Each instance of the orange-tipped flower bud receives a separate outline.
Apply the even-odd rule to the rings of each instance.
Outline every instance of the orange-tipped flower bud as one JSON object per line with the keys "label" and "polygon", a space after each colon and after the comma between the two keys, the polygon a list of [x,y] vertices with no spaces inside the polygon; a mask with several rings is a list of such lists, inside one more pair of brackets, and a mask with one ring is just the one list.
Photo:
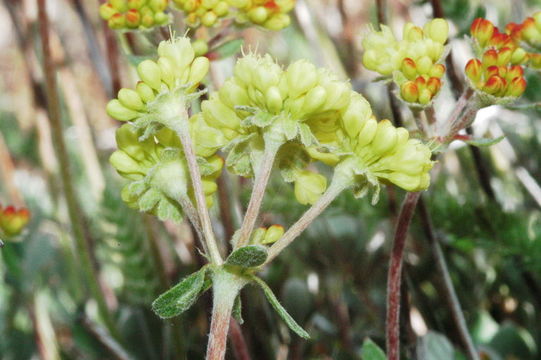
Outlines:
{"label": "orange-tipped flower bud", "polygon": [[140,25],[141,21],[141,16],[138,10],[134,9],[130,9],[126,14],[125,16],[126,20],[126,25],[130,28],[136,28]]}
{"label": "orange-tipped flower bud", "polygon": [[506,91],[506,96],[510,96],[517,97],[521,96],[524,92],[527,84],[525,79],[522,77],[516,77],[510,82],[508,87]]}
{"label": "orange-tipped flower bud", "polygon": [[505,47],[498,51],[498,57],[497,64],[501,66],[503,65],[507,65],[511,60],[513,52],[513,50],[512,49],[508,47]]}
{"label": "orange-tipped flower bud", "polygon": [[490,49],[485,52],[482,57],[482,63],[485,68],[499,64],[498,63],[498,53],[495,49]]}
{"label": "orange-tipped flower bud", "polygon": [[417,69],[415,61],[410,58],[405,58],[402,63],[402,65],[401,69],[403,73],[406,77],[407,79],[412,80],[414,79],[417,73]]}
{"label": "orange-tipped flower bud", "polygon": [[433,77],[440,78],[444,75],[446,68],[443,64],[436,64],[434,65],[433,65],[429,73],[430,76]]}
{"label": "orange-tipped flower bud", "polygon": [[482,64],[480,60],[476,59],[473,59],[469,60],[465,68],[465,72],[468,78],[474,82],[476,82],[480,80],[482,75]]}
{"label": "orange-tipped flower bud", "polygon": [[512,79],[516,77],[522,77],[524,73],[524,71],[522,67],[518,65],[513,65],[508,68],[507,76],[511,78]]}
{"label": "orange-tipped flower bud", "polygon": [[487,93],[493,95],[497,95],[504,87],[505,89],[505,80],[500,77],[496,75],[495,75],[493,76],[492,76],[488,79],[483,87],[483,91]]}
{"label": "orange-tipped flower bud", "polygon": [[494,33],[495,28],[493,24],[489,21],[485,19],[481,18],[476,18],[473,22],[471,26],[470,31],[472,35],[476,40],[480,46],[484,48],[487,43]]}
{"label": "orange-tipped flower bud", "polygon": [[406,81],[401,87],[401,95],[404,100],[412,103],[417,102],[419,95],[419,90],[415,82],[411,81]]}
{"label": "orange-tipped flower bud", "polygon": [[431,77],[428,81],[426,87],[430,92],[434,95],[438,93],[441,87],[441,83],[440,79],[435,77]]}
{"label": "orange-tipped flower bud", "polygon": [[541,68],[541,54],[537,54],[532,53],[528,54],[528,64],[533,67],[539,69]]}

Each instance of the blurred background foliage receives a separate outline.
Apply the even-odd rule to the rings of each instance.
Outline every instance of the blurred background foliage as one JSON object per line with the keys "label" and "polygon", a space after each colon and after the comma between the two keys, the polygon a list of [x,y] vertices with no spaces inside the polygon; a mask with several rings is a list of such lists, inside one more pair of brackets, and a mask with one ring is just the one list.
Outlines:
{"label": "blurred background foliage", "polygon": [[[58,76],[63,126],[86,233],[92,243],[91,261],[99,271],[101,285],[119,333],[113,337],[98,319],[96,302],[89,300],[78,256],[74,249],[65,203],[60,189],[58,161],[54,155],[47,114],[35,0],[3,0],[0,7],[0,176],[0,203],[28,207],[33,215],[26,232],[0,250],[0,359],[203,359],[207,337],[211,299],[208,293],[184,316],[172,321],[161,321],[150,311],[150,303],[157,295],[203,264],[188,224],[160,223],[155,218],[132,211],[120,199],[119,192],[122,182],[106,161],[114,147],[115,123],[105,115],[105,104],[119,84],[131,85],[134,80],[132,64],[151,55],[160,31],[114,35],[97,16],[99,0],[47,0],[52,29],[52,48]],[[506,136],[502,142],[475,154],[465,145],[455,143],[433,170],[433,184],[424,197],[433,228],[442,246],[472,337],[487,359],[541,359],[541,120],[541,78],[539,73],[527,72],[528,91],[514,107],[493,106],[479,111],[473,131],[480,136]],[[307,232],[262,274],[293,317],[311,333],[309,342],[293,336],[271,311],[261,292],[250,288],[243,292],[243,334],[253,359],[360,359],[363,340],[368,337],[383,347],[384,343],[385,298],[388,254],[396,214],[404,192],[388,187],[375,207],[344,193]],[[240,29],[228,37],[244,38],[244,47],[269,52],[283,63],[305,57],[350,79],[354,87],[370,100],[379,118],[391,117],[385,86],[371,81],[376,77],[361,67],[360,40],[368,25],[376,23],[376,8],[373,0],[298,0],[291,26],[277,33],[252,28]],[[402,333],[405,359],[465,359],[460,338],[452,320],[422,221],[416,216],[408,240],[404,271]],[[452,23],[452,54],[460,78],[470,50],[464,38],[474,17],[483,16],[501,26],[510,21],[519,21],[541,7],[539,0],[499,1],[442,0],[444,14]],[[222,195],[212,211],[224,249],[249,197],[250,184],[224,174],[220,180]],[[264,206],[263,225],[293,223],[306,209],[294,201],[293,189],[278,178],[272,180]],[[391,27],[399,30],[406,20],[421,24],[432,17],[431,1],[388,1],[385,8]],[[435,110],[438,117],[444,120],[456,103],[449,89],[437,99]],[[219,84],[230,74],[233,56],[213,62],[212,74]],[[412,114],[405,107],[401,111],[407,126],[414,129]],[[178,13],[174,30],[183,34],[182,20]],[[134,52],[126,55],[126,41]],[[234,351],[227,352],[230,359],[237,358]]]}

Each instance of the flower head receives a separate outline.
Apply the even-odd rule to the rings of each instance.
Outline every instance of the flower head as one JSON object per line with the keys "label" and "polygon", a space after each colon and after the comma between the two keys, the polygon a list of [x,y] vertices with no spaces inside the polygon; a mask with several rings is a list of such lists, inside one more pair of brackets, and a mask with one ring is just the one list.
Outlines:
{"label": "flower head", "polygon": [[[444,44],[448,36],[448,23],[443,19],[434,19],[425,25],[423,29],[410,23],[405,24],[403,32],[403,39],[398,42],[388,26],[381,25],[381,32],[371,31],[363,40],[363,47],[365,51],[363,57],[363,64],[369,69],[377,72],[384,76],[389,76],[393,75],[393,79],[401,89],[399,96],[408,103],[424,105],[428,104],[439,91],[441,84],[441,79],[445,72],[445,66],[441,63],[445,54]],[[431,84],[428,88],[427,83]]]}
{"label": "flower head", "polygon": [[12,237],[20,234],[24,228],[28,223],[30,219],[30,213],[28,209],[24,208],[17,209],[13,206],[8,206],[4,208],[0,204],[0,235],[7,237]]}
{"label": "flower head", "polygon": [[178,118],[180,113],[184,112],[190,100],[199,94],[194,92],[209,70],[209,61],[205,56],[196,57],[189,39],[185,37],[181,37],[168,41],[162,41],[157,48],[159,57],[156,61],[150,60],[144,60],[136,67],[140,80],[134,89],[123,88],[119,91],[117,99],[111,100],[107,105],[107,113],[112,117],[121,121],[133,121],[136,126],[148,130],[144,137],[152,133],[156,126],[168,126],[170,121]]}
{"label": "flower head", "polygon": [[146,29],[158,26],[162,26],[167,24],[171,21],[169,15],[165,13],[168,4],[168,0],[109,0],[101,5],[99,11],[102,18],[108,22],[108,26],[113,29]]}
{"label": "flower head", "polygon": [[[128,205],[141,211],[153,213],[163,220],[167,219],[180,220],[182,216],[181,208],[178,203],[179,199],[192,196],[190,183],[186,161],[182,152],[179,139],[175,133],[167,128],[163,128],[154,135],[140,142],[138,130],[130,124],[125,124],[117,130],[116,137],[118,148],[111,156],[110,161],[113,166],[121,176],[130,181],[122,190],[122,198]],[[202,180],[208,206],[212,205],[212,194],[218,189],[215,181],[221,170],[223,163],[221,158],[206,149],[200,150],[196,147],[196,152],[200,157]]]}

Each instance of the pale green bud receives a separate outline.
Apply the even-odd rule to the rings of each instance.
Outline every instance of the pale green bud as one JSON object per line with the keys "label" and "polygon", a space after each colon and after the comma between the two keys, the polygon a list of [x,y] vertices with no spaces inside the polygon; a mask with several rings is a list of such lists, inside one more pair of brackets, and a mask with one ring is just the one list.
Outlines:
{"label": "pale green bud", "polygon": [[248,18],[253,22],[257,24],[261,24],[267,20],[269,14],[266,8],[262,6],[259,6],[252,9],[248,12]]}
{"label": "pale green bud", "polygon": [[147,103],[152,101],[156,98],[154,92],[150,86],[145,83],[141,81],[139,82],[138,82],[136,86],[136,90],[139,95],[143,101]]}
{"label": "pale green bud", "polygon": [[432,60],[427,56],[421,56],[416,62],[417,70],[419,74],[428,74],[432,68],[433,64]]}
{"label": "pale green bud", "polygon": [[358,94],[354,93],[347,109],[342,117],[343,126],[347,133],[350,138],[355,138],[358,136],[361,129],[366,122],[371,116],[372,114],[370,105],[365,98]]}
{"label": "pale green bud", "polygon": [[389,120],[383,120],[378,124],[378,128],[371,144],[372,149],[375,155],[382,155],[393,149],[396,145],[397,137],[396,129]]}
{"label": "pale green bud", "polygon": [[286,72],[287,81],[288,81],[290,97],[295,98],[305,93],[315,86],[317,82],[318,78],[317,71],[314,65],[309,62],[305,60],[298,60],[289,66]]}
{"label": "pale green bud", "polygon": [[444,19],[440,18],[436,18],[425,24],[424,28],[425,34],[438,43],[443,44],[447,41],[449,31],[449,27],[448,22]]}
{"label": "pale green bud", "polygon": [[213,126],[218,128],[225,127],[232,129],[237,129],[240,124],[240,120],[234,111],[215,98],[210,101],[204,101],[201,106],[203,111],[204,117],[207,122]]}
{"label": "pale green bud", "polygon": [[165,82],[171,89],[175,85],[177,72],[175,66],[173,62],[170,58],[166,57],[160,57],[157,62],[160,68],[162,81]]}
{"label": "pale green bud", "polygon": [[220,89],[219,94],[220,99],[223,103],[232,108],[237,105],[245,105],[249,103],[248,95],[243,87],[239,86],[238,84],[231,80],[227,80]]}
{"label": "pale green bud", "polygon": [[270,113],[277,113],[281,111],[282,109],[282,98],[279,90],[276,86],[272,86],[267,90],[266,95],[266,106]]}
{"label": "pale green bud", "polygon": [[210,180],[207,180],[203,179],[202,181],[203,189],[203,193],[204,191],[205,195],[209,195],[214,194],[217,190],[217,185],[214,181]]}
{"label": "pale green bud", "polygon": [[325,177],[319,174],[304,170],[299,172],[295,182],[294,191],[296,198],[301,204],[306,205],[315,203],[321,196],[325,190],[327,186],[327,181]]}
{"label": "pale green bud", "polygon": [[201,18],[201,22],[203,26],[210,27],[217,23],[216,22],[218,17],[217,16],[213,11],[207,11]]}
{"label": "pale green bud", "polygon": [[198,39],[192,43],[192,47],[194,50],[195,57],[196,56],[203,56],[203,55],[207,54],[208,50],[209,50],[207,42],[201,39]]}
{"label": "pale green bud", "polygon": [[111,156],[109,160],[111,164],[119,173],[127,175],[132,174],[137,174],[144,177],[144,170],[140,167],[139,163],[123,151],[117,149]]}
{"label": "pale green bud", "polygon": [[137,66],[137,70],[138,74],[142,81],[143,81],[147,84],[152,88],[160,91],[161,87],[161,72],[160,68],[157,63],[151,60],[144,60]]}
{"label": "pale green bud", "polygon": [[301,112],[308,114],[318,111],[322,107],[325,102],[327,97],[327,93],[325,89],[321,86],[315,86],[305,95],[303,104]]}
{"label": "pale green bud", "polygon": [[209,59],[205,57],[201,56],[194,59],[194,60],[191,66],[190,73],[188,80],[188,82],[193,84],[197,84],[205,77],[208,72],[210,65]]}
{"label": "pale green bud", "polygon": [[327,96],[326,102],[323,107],[326,110],[340,110],[348,106],[350,99],[351,87],[348,83],[340,81],[334,81],[324,86],[326,90]]}
{"label": "pale green bud", "polygon": [[118,93],[118,100],[125,106],[131,109],[136,111],[144,109],[144,105],[142,100],[138,93],[134,90],[125,88],[121,88]]}
{"label": "pale green bud", "polygon": [[108,115],[115,119],[122,121],[129,121],[134,119],[139,116],[138,112],[130,109],[121,104],[120,100],[114,99],[109,101],[106,107],[106,111]]}
{"label": "pale green bud", "polygon": [[284,230],[283,226],[274,224],[267,229],[261,242],[261,244],[271,244],[275,242],[280,239],[283,235],[284,234]]}
{"label": "pale green bud", "polygon": [[264,22],[263,26],[268,29],[274,31],[278,31],[285,28],[289,26],[291,22],[291,20],[290,16],[284,13],[280,13],[273,16],[271,18]]}
{"label": "pale green bud", "polygon": [[219,1],[213,9],[214,13],[219,17],[223,17],[228,14],[229,10],[229,6],[227,2],[225,1]]}
{"label": "pale green bud", "polygon": [[365,146],[370,143],[371,143],[374,138],[378,128],[378,124],[376,120],[373,118],[371,118],[367,120],[359,133],[358,138],[358,146],[361,147]]}

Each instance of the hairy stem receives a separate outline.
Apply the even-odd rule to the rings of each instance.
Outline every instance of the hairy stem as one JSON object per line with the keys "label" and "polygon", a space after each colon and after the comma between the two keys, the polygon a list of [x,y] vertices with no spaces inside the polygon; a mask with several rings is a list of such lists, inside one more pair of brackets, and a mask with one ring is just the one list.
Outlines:
{"label": "hairy stem", "polygon": [[390,258],[387,288],[387,306],[386,329],[386,341],[387,355],[389,360],[399,360],[400,349],[399,326],[400,304],[400,288],[404,248],[409,226],[414,213],[417,202],[420,196],[418,191],[413,193],[408,193],[405,198],[400,211],[396,226]]}
{"label": "hairy stem", "polygon": [[235,247],[238,248],[244,246],[248,241],[253,229],[258,216],[265,192],[272,170],[274,161],[280,145],[279,143],[267,142],[265,144],[265,150],[262,157],[261,162],[255,176],[254,184],[251,196],[243,221],[240,231],[237,243]]}
{"label": "hairy stem", "polygon": [[236,359],[239,360],[251,360],[251,358],[246,341],[243,335],[242,330],[238,322],[232,316],[230,320],[229,338],[232,344],[233,351]]}
{"label": "hairy stem", "polygon": [[[181,120],[177,126],[174,126],[174,129],[179,136],[184,153],[187,162],[190,175],[192,182],[201,228],[211,262],[217,265],[223,264],[223,260],[219,251],[212,226],[208,209],[206,205],[206,200],[202,184],[201,176],[191,137],[189,133],[189,126],[187,120],[188,115],[185,111],[181,116]],[[192,225],[197,229],[197,224]]]}
{"label": "hairy stem", "polygon": [[76,252],[80,258],[82,271],[87,281],[90,292],[97,303],[99,313],[101,317],[112,336],[118,339],[118,333],[115,325],[106,303],[104,295],[100,287],[97,270],[92,261],[90,239],[87,235],[81,209],[76,196],[70,165],[69,157],[63,135],[59,97],[57,89],[55,67],[51,52],[49,36],[49,25],[45,0],[37,0],[40,36],[43,54],[43,66],[47,91],[47,107],[55,148],[55,152],[59,162],[61,182],[75,241]]}
{"label": "hairy stem", "polygon": [[439,242],[434,232],[430,216],[422,197],[419,201],[419,213],[425,234],[431,248],[432,254],[436,262],[436,267],[440,274],[444,286],[445,298],[451,311],[452,317],[467,355],[469,360],[479,360],[479,356],[475,348],[467,327],[463,312],[451,279],[448,267]]}
{"label": "hairy stem", "polygon": [[266,263],[271,262],[279,253],[296,239],[329,205],[338,195],[350,185],[349,181],[344,181],[343,177],[335,175],[330,185],[322,196],[304,213],[300,219],[296,222],[285,232],[283,236],[270,247]]}
{"label": "hairy stem", "polygon": [[248,281],[235,275],[220,269],[213,274],[213,306],[210,333],[207,349],[206,360],[223,360],[225,356],[227,344],[227,338],[234,301],[242,288]]}

